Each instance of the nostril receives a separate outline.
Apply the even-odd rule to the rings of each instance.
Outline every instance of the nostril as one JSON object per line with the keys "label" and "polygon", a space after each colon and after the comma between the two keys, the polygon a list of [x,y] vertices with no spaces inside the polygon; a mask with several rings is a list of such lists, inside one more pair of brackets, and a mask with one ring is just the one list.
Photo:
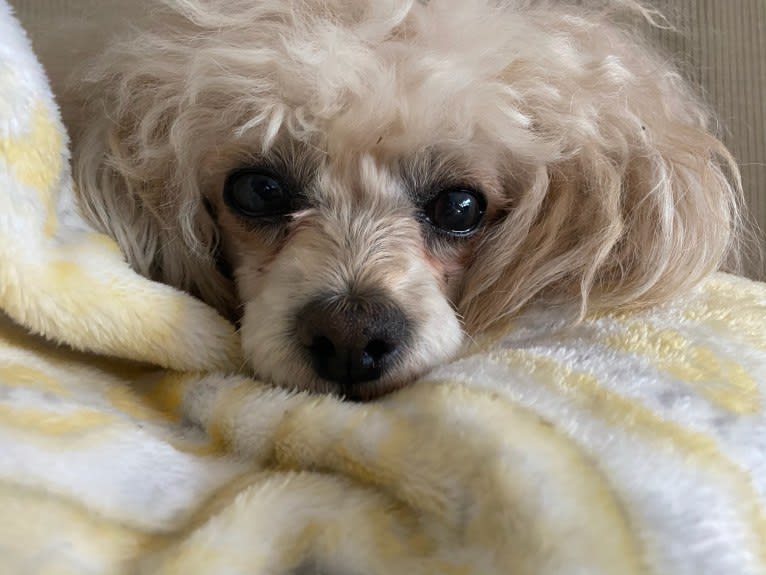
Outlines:
{"label": "nostril", "polygon": [[325,336],[315,336],[312,340],[310,348],[311,352],[316,355],[322,357],[331,357],[335,356],[336,352],[335,346],[330,339]]}
{"label": "nostril", "polygon": [[391,343],[381,339],[373,339],[364,347],[363,354],[369,357],[372,361],[377,363],[384,357],[389,354],[395,349],[395,345],[391,344]]}

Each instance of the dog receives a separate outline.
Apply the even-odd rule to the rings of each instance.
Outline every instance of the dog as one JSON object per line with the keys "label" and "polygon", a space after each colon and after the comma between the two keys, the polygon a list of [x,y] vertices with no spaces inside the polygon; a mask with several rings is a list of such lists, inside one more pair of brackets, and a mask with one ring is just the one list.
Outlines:
{"label": "dog", "polygon": [[244,354],[254,375],[280,386],[368,401],[407,384],[430,368],[452,358],[468,340],[499,328],[533,303],[575,306],[574,322],[588,313],[653,306],[688,291],[715,269],[736,269],[742,228],[742,191],[736,163],[712,130],[712,116],[679,72],[634,32],[637,21],[662,22],[649,6],[630,0],[592,2],[516,0],[168,0],[102,50],[69,87],[74,176],[82,210],[93,225],[115,239],[136,271],[201,298],[240,325]]}

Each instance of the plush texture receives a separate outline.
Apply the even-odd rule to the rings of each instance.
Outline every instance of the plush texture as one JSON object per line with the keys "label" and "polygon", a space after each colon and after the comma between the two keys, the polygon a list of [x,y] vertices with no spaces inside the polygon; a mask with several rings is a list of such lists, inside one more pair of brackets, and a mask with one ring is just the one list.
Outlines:
{"label": "plush texture", "polygon": [[230,373],[241,365],[234,329],[199,301],[133,274],[111,240],[88,229],[73,205],[65,136],[44,75],[8,6],[0,0],[0,319],[0,570],[4,573],[108,573],[419,574],[766,574],[766,286],[719,273],[680,301],[641,314],[592,316],[573,328],[562,323],[566,309],[532,309],[505,332],[486,337],[452,364],[439,368],[411,387],[368,406],[276,390]]}

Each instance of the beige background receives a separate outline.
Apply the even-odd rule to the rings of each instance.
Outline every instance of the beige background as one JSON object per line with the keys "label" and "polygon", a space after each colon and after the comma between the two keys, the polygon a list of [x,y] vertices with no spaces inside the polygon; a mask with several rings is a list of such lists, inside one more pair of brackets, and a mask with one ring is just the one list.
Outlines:
{"label": "beige background", "polygon": [[[669,56],[676,60],[694,82],[701,86],[705,97],[719,117],[719,134],[739,162],[747,201],[752,217],[761,230],[766,230],[766,0],[654,0],[654,5],[661,9],[677,30],[653,32],[659,43]],[[752,275],[766,280],[766,268],[753,262],[748,271]],[[758,242],[766,252],[766,238],[760,233]]]}
{"label": "beige background", "polygon": [[[677,62],[692,80],[701,86],[706,99],[718,115],[720,135],[740,162],[746,195],[752,218],[760,228],[766,230],[766,0],[654,0],[654,4],[661,9],[677,31],[654,30],[650,32],[668,56]],[[138,0],[10,0],[34,40],[39,42],[61,24],[61,15],[73,8],[102,16],[104,12],[120,20],[138,5]],[[749,275],[766,279],[766,269],[763,264],[750,263]],[[766,240],[761,233],[758,240],[766,251]],[[59,58],[73,57],[60,52]]]}

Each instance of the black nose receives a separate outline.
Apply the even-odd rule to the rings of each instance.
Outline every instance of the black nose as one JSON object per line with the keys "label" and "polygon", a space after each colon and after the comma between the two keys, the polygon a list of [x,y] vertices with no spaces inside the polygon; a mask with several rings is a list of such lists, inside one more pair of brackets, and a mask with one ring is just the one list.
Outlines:
{"label": "black nose", "polygon": [[397,355],[401,353],[407,337],[407,322],[404,314],[398,307],[384,299],[346,298],[325,298],[315,300],[306,305],[297,315],[297,332],[300,343],[309,353],[314,370],[321,378],[339,383],[351,393],[354,385],[378,379],[392,366]]}

